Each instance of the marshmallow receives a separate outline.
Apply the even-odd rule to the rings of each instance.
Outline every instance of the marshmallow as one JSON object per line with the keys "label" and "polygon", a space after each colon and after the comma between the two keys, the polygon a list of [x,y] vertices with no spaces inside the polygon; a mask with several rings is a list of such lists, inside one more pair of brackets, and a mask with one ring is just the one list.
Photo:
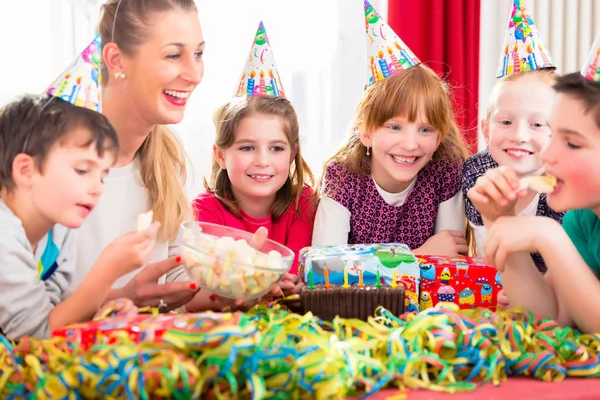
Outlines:
{"label": "marshmallow", "polygon": [[[201,287],[220,295],[241,299],[247,299],[259,296],[268,292],[273,284],[282,276],[286,269],[286,265],[281,254],[276,251],[270,251],[267,255],[253,248],[243,239],[235,240],[229,237],[210,238],[202,235],[202,240],[188,238],[186,249],[183,255],[183,262],[188,269],[193,280]],[[193,243],[193,247],[188,245]]]}

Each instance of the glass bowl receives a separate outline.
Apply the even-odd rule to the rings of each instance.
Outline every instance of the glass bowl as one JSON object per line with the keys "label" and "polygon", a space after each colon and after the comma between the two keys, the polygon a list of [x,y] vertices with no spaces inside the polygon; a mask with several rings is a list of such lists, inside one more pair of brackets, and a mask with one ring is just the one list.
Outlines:
{"label": "glass bowl", "polygon": [[270,292],[273,284],[277,283],[290,268],[294,259],[294,254],[292,250],[268,238],[259,249],[252,249],[249,244],[253,235],[248,232],[216,224],[192,221],[182,223],[182,259],[190,278],[201,288],[220,296],[243,301],[258,298]]}

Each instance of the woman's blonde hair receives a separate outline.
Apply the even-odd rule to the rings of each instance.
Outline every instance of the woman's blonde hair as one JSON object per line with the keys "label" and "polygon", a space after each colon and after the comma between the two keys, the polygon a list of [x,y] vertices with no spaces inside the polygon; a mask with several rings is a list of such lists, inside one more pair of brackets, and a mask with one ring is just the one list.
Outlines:
{"label": "woman's blonde hair", "polygon": [[353,131],[348,142],[332,157],[325,164],[333,162],[342,164],[355,174],[366,175],[370,173],[371,159],[360,139],[362,135],[370,134],[390,119],[399,116],[407,118],[410,122],[414,122],[420,117],[426,118],[428,123],[440,131],[441,142],[432,157],[432,161],[446,160],[460,164],[469,156],[468,151],[456,121],[448,88],[433,70],[423,65],[417,65],[374,84],[367,88],[364,98],[359,105]]}
{"label": "woman's blonde hair", "polygon": [[[180,223],[190,217],[190,208],[184,186],[187,176],[185,150],[175,135],[165,126],[157,125],[152,130],[136,154],[141,161],[141,175],[144,186],[147,188],[155,219],[161,222],[160,238],[173,240],[178,234]],[[176,9],[188,11],[196,11],[194,0],[109,0],[103,5],[99,26],[103,46],[113,41],[125,55],[134,55],[138,46],[143,43],[148,33],[148,18],[151,13],[164,12]],[[111,78],[107,68],[103,63],[102,70],[102,80],[106,82]]]}
{"label": "woman's blonde hair", "polygon": [[[277,219],[294,203],[298,212],[300,196],[305,186],[313,186],[314,182],[313,173],[301,154],[298,119],[292,104],[284,98],[269,96],[252,96],[236,98],[219,108],[215,115],[214,119],[216,130],[215,146],[219,149],[224,150],[232,146],[235,141],[237,128],[242,120],[247,117],[258,114],[274,116],[278,117],[282,124],[283,130],[293,151],[296,151],[295,157],[290,167],[290,173],[286,182],[282,188],[278,190],[271,211],[273,218]],[[226,170],[222,169],[217,160],[213,158],[212,171],[210,182],[204,181],[205,188],[222,202],[230,212],[239,217],[240,213],[238,202],[233,192],[232,185]]]}

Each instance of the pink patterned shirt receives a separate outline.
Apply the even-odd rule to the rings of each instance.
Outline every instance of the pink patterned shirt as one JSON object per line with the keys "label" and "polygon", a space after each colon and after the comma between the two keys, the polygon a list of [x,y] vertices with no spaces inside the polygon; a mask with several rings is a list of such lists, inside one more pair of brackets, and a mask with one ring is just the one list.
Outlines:
{"label": "pink patterned shirt", "polygon": [[461,165],[439,160],[439,162],[429,162],[418,174],[415,185],[402,206],[397,207],[387,204],[378,192],[371,175],[359,175],[349,172],[345,166],[334,162],[327,166],[323,184],[322,195],[328,196],[347,209],[351,213],[348,244],[379,243],[404,243],[413,249],[420,247],[433,235],[439,204],[453,197],[461,190]]}

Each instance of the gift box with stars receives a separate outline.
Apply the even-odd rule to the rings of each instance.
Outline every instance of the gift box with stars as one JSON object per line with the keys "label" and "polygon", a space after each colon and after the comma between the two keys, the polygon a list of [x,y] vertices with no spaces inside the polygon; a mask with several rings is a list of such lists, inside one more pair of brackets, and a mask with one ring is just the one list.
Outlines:
{"label": "gift box with stars", "polygon": [[502,282],[499,273],[494,267],[490,266],[481,258],[459,257],[454,258],[442,256],[418,256],[420,267],[420,286],[419,307],[421,311],[434,305],[441,301],[452,302],[458,305],[463,309],[485,308],[495,310],[497,303],[497,294],[502,288]]}

